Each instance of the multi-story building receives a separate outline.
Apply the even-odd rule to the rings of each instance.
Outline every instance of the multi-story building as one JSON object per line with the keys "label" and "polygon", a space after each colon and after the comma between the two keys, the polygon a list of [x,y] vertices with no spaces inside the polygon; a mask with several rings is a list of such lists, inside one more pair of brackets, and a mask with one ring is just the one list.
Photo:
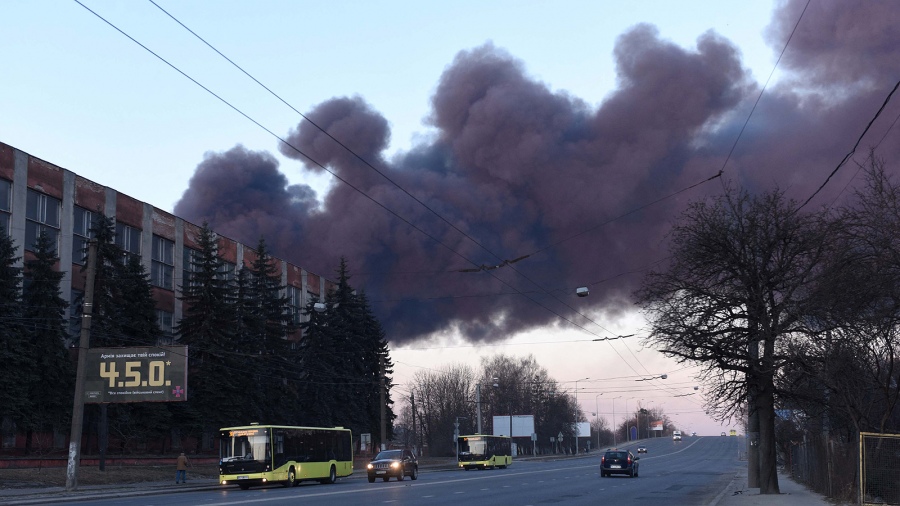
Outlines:
{"label": "multi-story building", "polygon": [[[92,220],[100,213],[115,219],[117,244],[130,254],[138,255],[150,276],[156,305],[157,322],[170,339],[174,339],[173,326],[183,316],[179,290],[191,266],[190,257],[197,247],[200,226],[92,181],[0,142],[0,225],[13,239],[23,263],[31,254],[35,240],[42,230],[56,240],[60,271],[64,272],[60,291],[73,303],[84,290],[85,278],[83,271],[85,246]],[[301,310],[312,297],[323,298],[334,283],[283,260],[275,259],[296,323],[302,322]],[[235,269],[252,263],[256,257],[256,251],[234,240],[218,236],[219,255]],[[77,308],[69,304],[70,318]]]}

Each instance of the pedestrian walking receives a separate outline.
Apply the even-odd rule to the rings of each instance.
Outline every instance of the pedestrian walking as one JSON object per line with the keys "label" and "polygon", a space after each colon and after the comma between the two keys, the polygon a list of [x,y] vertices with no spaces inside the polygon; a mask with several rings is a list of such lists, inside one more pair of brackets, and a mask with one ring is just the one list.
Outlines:
{"label": "pedestrian walking", "polygon": [[180,452],[182,453],[177,457],[176,466],[176,484],[181,483],[186,483],[186,471],[190,463],[184,452]]}

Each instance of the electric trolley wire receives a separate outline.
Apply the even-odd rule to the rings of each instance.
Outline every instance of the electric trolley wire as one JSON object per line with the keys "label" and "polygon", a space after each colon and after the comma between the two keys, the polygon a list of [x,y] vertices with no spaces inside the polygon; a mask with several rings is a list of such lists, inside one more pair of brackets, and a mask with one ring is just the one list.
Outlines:
{"label": "electric trolley wire", "polygon": [[[398,218],[405,223],[474,266],[476,262],[466,257],[438,239],[415,225],[411,222],[364,192],[320,163],[298,148],[254,119],[246,113],[219,95],[137,40],[105,18],[85,5],[79,0],[73,0],[108,25],[177,72],[245,118],[301,155],[312,163],[321,168],[369,200]],[[597,334],[557,312],[517,289],[508,282],[492,273],[488,273],[494,278],[523,296],[530,301],[555,315],[561,319],[593,335]],[[538,284],[526,277],[531,282],[538,286]],[[467,236],[477,244],[471,237]]]}

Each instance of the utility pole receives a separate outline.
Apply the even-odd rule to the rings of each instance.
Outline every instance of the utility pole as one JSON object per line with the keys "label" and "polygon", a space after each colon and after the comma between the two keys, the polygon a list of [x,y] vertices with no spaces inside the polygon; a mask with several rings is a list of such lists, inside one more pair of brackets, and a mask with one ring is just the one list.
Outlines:
{"label": "utility pole", "polygon": [[477,434],[482,434],[482,424],[481,401],[481,383],[476,384],[476,398],[477,420]]}
{"label": "utility pole", "polygon": [[386,441],[387,437],[386,424],[386,393],[384,356],[382,354],[379,358],[380,384],[381,385],[380,392],[380,407],[381,421],[380,442],[381,450],[387,449],[387,445]]}
{"label": "utility pole", "polygon": [[93,305],[97,250],[97,240],[90,240],[88,244],[88,252],[86,276],[86,280],[78,354],[75,391],[74,396],[66,479],[66,491],[71,492],[77,488],[77,470],[80,460],[80,449],[83,426],[85,373],[87,354],[89,347]]}
{"label": "utility pole", "polygon": [[414,398],[414,391],[410,391],[410,401],[412,413],[412,433],[414,453],[418,456],[418,453],[415,451],[417,447],[416,421],[416,412]]}

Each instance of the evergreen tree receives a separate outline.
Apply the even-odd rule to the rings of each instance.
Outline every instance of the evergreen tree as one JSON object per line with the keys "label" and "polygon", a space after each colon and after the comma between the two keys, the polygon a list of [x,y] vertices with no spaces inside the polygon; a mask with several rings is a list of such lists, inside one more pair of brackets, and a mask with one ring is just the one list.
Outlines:
{"label": "evergreen tree", "polygon": [[121,333],[120,340],[126,346],[152,346],[157,345],[163,336],[158,324],[156,314],[156,305],[148,272],[137,256],[127,255],[124,263],[117,272],[116,295],[115,316]]}
{"label": "evergreen tree", "polygon": [[28,343],[22,349],[23,359],[26,364],[25,372],[30,374],[26,389],[28,398],[32,400],[32,406],[24,420],[24,428],[27,432],[26,451],[30,450],[32,433],[64,428],[69,422],[71,411],[75,373],[65,342],[67,335],[67,322],[64,314],[69,303],[60,296],[60,283],[64,274],[54,268],[58,260],[54,244],[46,234],[41,233],[36,243],[33,260],[26,261],[26,282],[23,300],[24,328]]}
{"label": "evergreen tree", "polygon": [[222,427],[247,422],[236,416],[234,409],[223,409],[224,406],[232,406],[246,388],[246,384],[236,372],[236,342],[234,300],[236,296],[235,288],[229,280],[226,263],[219,257],[217,238],[205,222],[198,237],[199,250],[191,257],[190,276],[181,287],[184,315],[175,327],[181,343],[189,346],[189,374],[191,389],[189,400],[190,414],[202,432],[210,433]]}
{"label": "evergreen tree", "polygon": [[285,337],[294,330],[290,310],[289,301],[285,295],[285,288],[281,281],[281,273],[276,270],[273,260],[263,239],[257,245],[257,257],[250,267],[249,304],[253,317],[248,321],[252,344],[247,350],[255,354],[254,368],[258,383],[258,407],[263,418],[274,423],[289,423],[296,401],[296,393],[288,379],[289,364],[287,357],[290,350],[290,344]]}
{"label": "evergreen tree", "polygon": [[374,314],[364,293],[360,293],[359,300],[363,317],[363,337],[361,345],[363,349],[362,372],[361,376],[369,381],[361,383],[365,387],[361,396],[361,404],[365,409],[364,427],[368,432],[380,435],[381,415],[381,403],[380,390],[385,387],[385,418],[387,437],[390,441],[393,437],[393,426],[396,415],[393,410],[393,401],[390,394],[393,369],[393,364],[390,357],[388,345],[383,328]]}
{"label": "evergreen tree", "polygon": [[[124,255],[124,261],[115,272],[116,277],[114,306],[109,309],[119,333],[117,339],[121,346],[132,347],[150,347],[158,345],[162,334],[157,322],[154,299],[148,272],[137,255]],[[166,404],[160,403],[140,403],[112,404],[110,411],[111,430],[117,432],[121,440],[129,442],[148,442],[168,434],[172,424],[170,411]]]}
{"label": "evergreen tree", "polygon": [[[115,223],[113,219],[102,214],[98,214],[91,227],[91,235],[97,242],[97,256],[95,269],[90,348],[121,346],[128,345],[121,340],[122,334],[122,322],[118,320],[119,309],[118,290],[119,274],[122,270],[124,253],[115,243]],[[86,263],[82,270],[86,271]]]}
{"label": "evergreen tree", "polygon": [[335,342],[330,336],[328,324],[329,316],[327,312],[319,312],[315,308],[319,301],[316,297],[306,303],[304,311],[309,318],[300,324],[301,336],[295,360],[300,373],[299,390],[299,404],[304,407],[298,418],[299,425],[316,426],[336,426],[341,424],[336,413],[338,407],[337,396],[337,374],[343,367],[341,356]]}
{"label": "evergreen tree", "polygon": [[16,254],[17,248],[5,230],[0,227],[0,364],[4,364],[0,371],[0,422],[6,423],[20,420],[31,408],[30,399],[21,389],[21,385],[28,383],[22,376],[28,371],[23,364],[21,350],[26,343],[21,325],[21,311],[22,307],[21,294],[22,273],[20,268],[16,266],[20,258]]}
{"label": "evergreen tree", "polygon": [[[234,283],[235,300],[234,305],[234,348],[235,358],[233,374],[237,376],[243,382],[255,381],[256,370],[254,366],[256,362],[253,330],[256,325],[256,305],[252,295],[251,284],[252,274],[247,267],[243,266],[238,270]],[[255,390],[245,388],[234,398],[235,414],[243,420],[261,421],[265,419],[263,415],[261,402]]]}
{"label": "evergreen tree", "polygon": [[97,242],[97,258],[95,275],[90,348],[126,346],[155,346],[162,335],[156,320],[155,302],[148,274],[139,257],[125,252],[115,242],[115,221],[101,213],[91,225],[92,235]]}
{"label": "evergreen tree", "polygon": [[[350,277],[346,262],[342,258],[338,272],[337,287],[326,296],[324,312],[315,311],[316,299],[304,308],[310,319],[300,325],[303,335],[299,346],[298,359],[303,376],[301,384],[301,402],[309,424],[347,426],[357,433],[369,433],[380,435],[381,419],[381,385],[390,386],[392,366],[383,329],[372,311],[364,294],[357,295],[349,282]],[[387,435],[391,438],[394,415],[389,394],[385,392]]]}
{"label": "evergreen tree", "polygon": [[[157,345],[162,334],[157,323],[152,289],[147,272],[138,256],[126,253],[115,242],[115,220],[100,213],[92,223],[91,235],[97,242],[97,251],[90,344],[90,348],[150,346]],[[110,431],[118,436],[123,445],[120,451],[125,451],[131,443],[149,440],[167,434],[171,425],[171,412],[165,404],[149,403],[117,404],[109,404]],[[98,408],[92,405],[85,410],[87,416],[96,417]]]}

